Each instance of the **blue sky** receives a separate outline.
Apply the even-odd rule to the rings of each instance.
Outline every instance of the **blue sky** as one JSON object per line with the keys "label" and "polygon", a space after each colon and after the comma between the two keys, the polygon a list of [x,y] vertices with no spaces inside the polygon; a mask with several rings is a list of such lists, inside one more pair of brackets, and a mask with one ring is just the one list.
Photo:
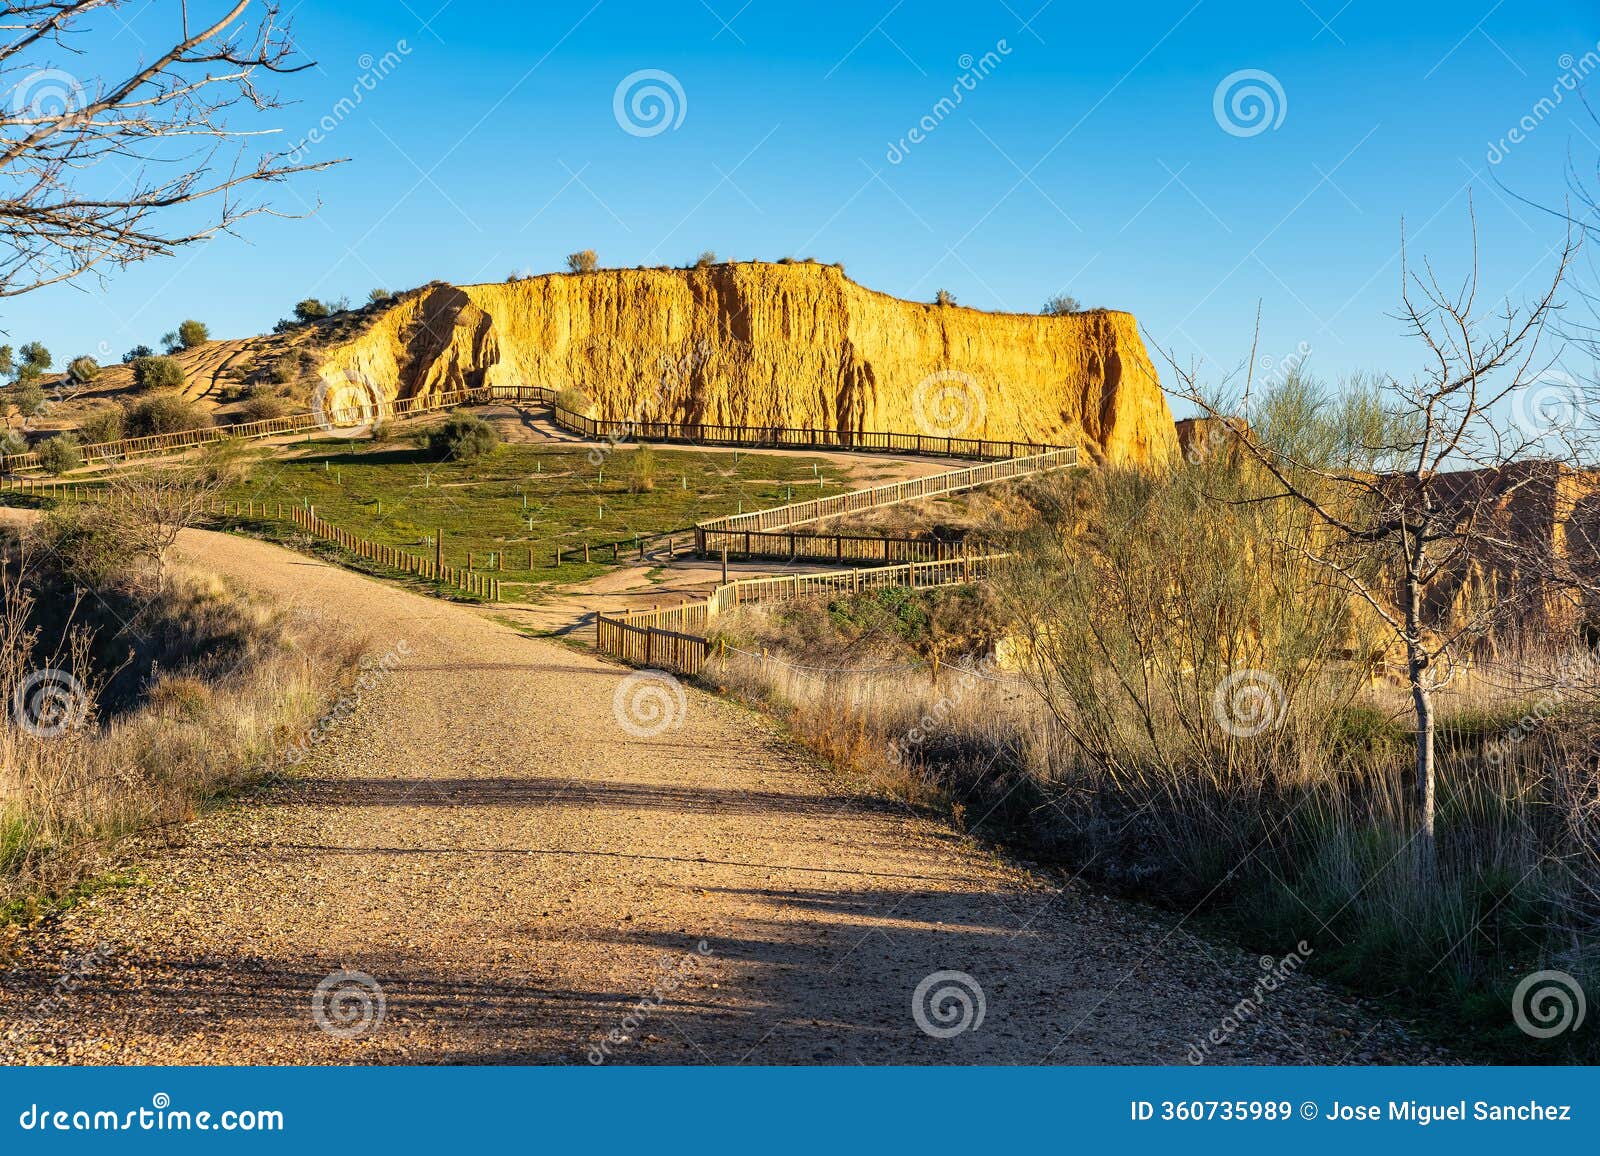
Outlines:
{"label": "blue sky", "polygon": [[[1530,294],[1550,267],[1560,225],[1509,197],[1493,179],[1539,203],[1562,200],[1567,151],[1593,170],[1600,134],[1570,93],[1554,110],[1535,111],[1600,43],[1600,15],[1591,3],[1180,0],[1093,6],[1036,0],[675,1],[470,5],[463,0],[307,0],[294,11],[296,37],[318,66],[279,85],[296,103],[273,117],[291,143],[329,116],[334,126],[309,155],[352,160],[273,194],[276,208],[296,212],[321,203],[311,220],[257,219],[217,242],[73,288],[55,288],[0,304],[7,341],[43,339],[56,355],[123,350],[198,316],[220,337],[263,331],[305,294],[363,299],[368,290],[555,270],[569,251],[593,246],[607,265],[685,263],[707,247],[729,257],[818,256],[872,288],[923,300],[943,286],[974,308],[1033,311],[1054,292],[1136,313],[1154,341],[1223,368],[1247,355],[1257,301],[1263,306],[1263,356],[1281,359],[1306,346],[1312,366],[1330,375],[1366,368],[1408,375],[1422,360],[1395,322],[1400,224],[1443,271],[1464,272],[1470,253],[1466,197],[1475,189],[1485,291]],[[644,69],[666,74],[673,123],[624,126],[614,112],[619,83]],[[1272,107],[1266,127],[1215,99],[1223,79],[1251,69]],[[117,38],[121,47],[152,46],[177,3],[155,0]],[[1491,165],[1489,148],[1530,115],[1537,125]],[[350,111],[333,111],[374,70],[386,72]],[[967,74],[959,107],[936,109]],[[915,143],[907,135],[926,116],[935,126]]]}

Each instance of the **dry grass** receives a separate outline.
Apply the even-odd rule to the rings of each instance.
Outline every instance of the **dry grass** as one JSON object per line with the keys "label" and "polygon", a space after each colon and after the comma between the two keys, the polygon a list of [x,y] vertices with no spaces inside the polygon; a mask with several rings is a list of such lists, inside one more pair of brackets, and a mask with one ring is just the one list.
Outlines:
{"label": "dry grass", "polygon": [[[1203,512],[1198,491],[1172,494],[1146,479],[1090,481],[1126,491],[1086,495],[1078,478],[1032,537],[1017,544],[1027,558],[998,591],[1021,671],[968,673],[951,667],[957,653],[983,653],[969,633],[953,654],[938,637],[967,616],[930,613],[921,633],[862,627],[863,615],[839,606],[784,609],[723,624],[739,653],[707,673],[718,685],[775,709],[807,745],[890,796],[943,809],[958,821],[1121,890],[1225,926],[1261,951],[1310,940],[1320,968],[1499,1055],[1556,1060],[1596,1056],[1595,1026],[1552,1042],[1535,1041],[1512,1026],[1511,991],[1524,973],[1554,967],[1600,989],[1600,656],[1567,646],[1507,650],[1507,659],[1466,670],[1440,699],[1440,804],[1436,866],[1419,863],[1409,706],[1402,688],[1367,676],[1360,618],[1340,611],[1337,595],[1269,549],[1286,527],[1259,525],[1256,513]],[[1262,729],[1236,733],[1218,723],[1216,689],[1235,671],[1267,672],[1281,688]],[[1235,701],[1237,722],[1250,723],[1248,699]],[[936,683],[927,659],[945,660]]]}
{"label": "dry grass", "polygon": [[[34,919],[49,903],[104,868],[108,853],[123,836],[185,822],[208,800],[249,786],[275,773],[282,751],[315,717],[332,690],[355,665],[360,644],[308,615],[292,615],[252,602],[204,576],[184,575],[174,580],[140,620],[139,630],[157,639],[165,664],[154,664],[129,692],[107,693],[126,671],[110,670],[97,655],[95,627],[79,621],[60,631],[59,617],[42,613],[64,598],[60,584],[32,568],[19,573],[22,558],[12,548],[4,568],[4,610],[0,614],[0,691],[8,708],[0,721],[0,922]],[[62,671],[57,713],[41,716],[43,685],[28,680],[45,668]],[[23,722],[70,720],[58,735]]]}

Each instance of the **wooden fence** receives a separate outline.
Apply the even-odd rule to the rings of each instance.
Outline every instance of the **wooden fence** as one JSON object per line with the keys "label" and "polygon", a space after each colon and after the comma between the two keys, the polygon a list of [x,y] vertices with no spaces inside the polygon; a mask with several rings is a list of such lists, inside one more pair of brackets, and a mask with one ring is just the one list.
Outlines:
{"label": "wooden fence", "polygon": [[1036,454],[1060,447],[1022,441],[1006,441],[885,432],[837,430],[805,427],[744,426],[594,419],[553,405],[556,424],[596,440],[660,442],[733,447],[823,449],[1001,460]]}
{"label": "wooden fence", "polygon": [[717,549],[726,549],[729,558],[779,560],[880,562],[884,564],[937,561],[959,558],[974,551],[970,540],[945,540],[923,537],[817,534],[802,532],[737,531],[721,536]]}
{"label": "wooden fence", "polygon": [[[256,440],[321,430],[337,436],[339,428],[322,412],[311,412],[224,426],[212,426],[85,445],[79,449],[87,463],[118,461],[182,450],[228,440]],[[498,386],[459,390],[426,397],[383,401],[372,410],[373,422],[500,400],[529,401],[553,405],[555,391],[542,386]],[[0,474],[40,467],[37,452],[0,456]]]}
{"label": "wooden fence", "polygon": [[690,675],[701,673],[712,646],[704,635],[690,632],[705,629],[711,620],[741,606],[766,604],[892,587],[928,588],[963,584],[990,579],[1008,555],[996,554],[869,568],[737,580],[720,586],[704,601],[613,616],[596,615],[596,646],[600,652],[629,662]]}
{"label": "wooden fence", "polygon": [[752,513],[727,516],[696,525],[696,550],[702,554],[714,553],[726,548],[731,552],[754,544],[746,541],[746,533],[777,531],[838,515],[863,511],[920,499],[963,491],[1003,480],[1076,466],[1077,449],[1059,449],[1037,454],[786,505]]}
{"label": "wooden fence", "polygon": [[[630,421],[590,418],[556,406],[557,390],[539,385],[478,386],[430,396],[378,401],[370,417],[376,421],[498,401],[533,402],[551,407],[554,424],[585,437],[614,441],[642,441],[737,447],[839,450],[1002,460],[1037,454],[1058,448],[1031,442],[961,438],[887,432]],[[211,426],[86,445],[79,448],[87,462],[118,461],[187,449],[230,439],[254,440],[305,433],[320,429],[337,436],[340,429],[326,414],[316,411],[226,426]],[[40,468],[37,452],[0,456],[0,474]]]}
{"label": "wooden fence", "polygon": [[[444,564],[436,543],[435,555],[432,559],[367,539],[336,526],[319,517],[313,507],[290,507],[288,515],[294,524],[319,539],[333,543],[352,554],[399,571],[444,584],[492,602],[501,601],[500,580],[473,571]],[[244,513],[241,503],[234,503],[236,513]],[[284,509],[279,506],[280,517]]]}
{"label": "wooden fence", "polygon": [[15,493],[26,496],[34,496],[56,500],[81,500],[84,494],[104,488],[102,483],[53,480],[37,480],[0,477],[0,493]]}

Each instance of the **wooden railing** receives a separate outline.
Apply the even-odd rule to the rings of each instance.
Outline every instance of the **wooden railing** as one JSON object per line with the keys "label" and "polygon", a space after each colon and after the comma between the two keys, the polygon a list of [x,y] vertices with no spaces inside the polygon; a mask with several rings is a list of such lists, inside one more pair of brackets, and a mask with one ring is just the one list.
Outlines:
{"label": "wooden railing", "polygon": [[[319,517],[314,508],[298,507],[289,508],[288,517],[293,523],[313,536],[332,543],[356,556],[399,571],[450,586],[489,601],[501,601],[500,580],[473,571],[444,564],[437,551],[432,559],[367,539],[336,526]],[[240,503],[234,503],[236,513],[244,513]],[[284,512],[280,505],[279,514]]]}
{"label": "wooden railing", "polygon": [[834,562],[855,561],[889,564],[953,559],[974,552],[970,540],[945,540],[923,537],[818,534],[792,531],[784,532],[742,531],[721,535],[719,549],[726,548],[729,558]]}
{"label": "wooden railing", "polygon": [[874,452],[996,460],[1016,458],[1060,448],[1026,441],[1006,441],[885,432],[837,430],[821,428],[674,423],[590,418],[557,406],[552,407],[557,425],[588,437],[618,441],[675,442],[728,447],[826,449],[854,452]]}
{"label": "wooden railing", "polygon": [[696,550],[701,554],[748,549],[747,534],[780,530],[843,514],[859,512],[935,496],[959,492],[1003,480],[1076,466],[1077,449],[1059,449],[1033,455],[879,486],[745,514],[730,515],[696,525]]}
{"label": "wooden railing", "polygon": [[[254,440],[303,433],[318,429],[337,435],[339,428],[322,413],[311,412],[224,426],[210,426],[85,445],[78,448],[86,462],[118,461],[182,450],[228,440]],[[485,404],[496,400],[530,401],[553,405],[556,391],[540,386],[494,386],[452,391],[435,395],[381,402],[373,411],[373,421],[410,416],[471,404]],[[40,468],[37,451],[0,457],[0,474]]]}
{"label": "wooden railing", "polygon": [[[884,432],[836,430],[817,428],[740,426],[595,419],[558,407],[556,389],[537,385],[481,386],[421,397],[380,401],[373,411],[373,421],[409,416],[467,405],[479,405],[499,401],[534,402],[551,407],[553,420],[561,428],[591,438],[615,441],[640,441],[755,448],[791,448],[893,453],[1000,460],[1033,455],[1058,448],[1036,443]],[[322,413],[310,412],[225,426],[210,426],[80,446],[86,461],[117,461],[175,451],[231,439],[254,440],[309,432],[319,428],[337,436],[339,428]],[[0,474],[40,468],[37,452],[0,456]]]}
{"label": "wooden railing", "polygon": [[970,583],[990,579],[1007,555],[995,554],[890,566],[737,580],[717,587],[707,599],[677,606],[617,615],[596,615],[596,646],[600,652],[629,662],[694,676],[701,672],[711,652],[710,639],[692,630],[705,630],[711,620],[742,606],[787,602],[814,597],[892,587],[927,588]]}

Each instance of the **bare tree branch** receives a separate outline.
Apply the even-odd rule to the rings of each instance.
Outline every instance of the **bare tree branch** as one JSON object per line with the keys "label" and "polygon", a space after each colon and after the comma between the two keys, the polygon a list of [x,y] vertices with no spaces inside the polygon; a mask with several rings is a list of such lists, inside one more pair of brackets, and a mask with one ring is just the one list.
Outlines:
{"label": "bare tree branch", "polygon": [[[90,65],[82,41],[103,27],[107,15],[122,23],[131,0],[27,0],[0,5],[0,227],[6,244],[0,254],[0,297],[14,296],[108,267],[124,267],[233,230],[242,220],[262,214],[277,215],[267,203],[244,196],[245,192],[340,162],[297,163],[287,151],[252,151],[251,142],[277,130],[237,120],[280,109],[278,98],[257,86],[262,76],[291,74],[312,66],[296,55],[288,25],[276,0],[220,0],[212,17],[191,24],[191,0],[179,2],[169,45],[158,56],[117,67]],[[203,208],[201,217],[176,211],[196,204]]]}

